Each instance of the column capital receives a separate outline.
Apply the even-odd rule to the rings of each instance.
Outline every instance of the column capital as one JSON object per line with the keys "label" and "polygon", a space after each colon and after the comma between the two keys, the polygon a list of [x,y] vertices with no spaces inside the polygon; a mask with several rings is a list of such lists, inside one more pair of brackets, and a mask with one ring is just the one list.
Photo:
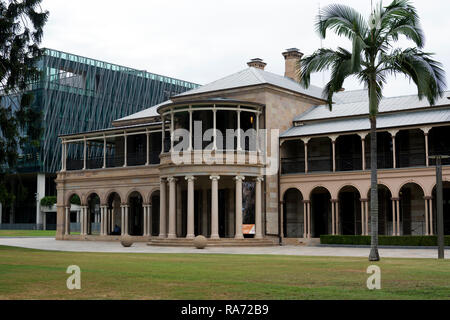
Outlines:
{"label": "column capital", "polygon": [[176,182],[177,182],[178,179],[174,177],[168,177],[167,180],[169,183]]}
{"label": "column capital", "polygon": [[304,143],[306,146],[311,138],[309,137],[304,137],[306,138],[301,138],[301,139]]}
{"label": "column capital", "polygon": [[395,129],[391,130],[389,130],[387,131],[391,134],[392,138],[395,138],[396,134],[401,130]]}
{"label": "column capital", "polygon": [[197,179],[193,176],[191,174],[190,176],[186,176],[185,179],[187,181],[193,181]]}
{"label": "column capital", "polygon": [[160,183],[166,183],[167,181],[167,179],[162,177],[160,179]]}
{"label": "column capital", "polygon": [[211,180],[215,181],[220,180],[220,176],[216,175],[212,175],[211,177],[210,175],[210,180]]}
{"label": "column capital", "polygon": [[361,140],[365,140],[365,139],[369,133],[370,132],[361,132],[357,134],[360,136]]}
{"label": "column capital", "polygon": [[339,136],[340,135],[330,135],[329,138],[331,139],[332,143],[335,143],[337,139]]}
{"label": "column capital", "polygon": [[433,128],[431,127],[424,127],[420,128],[424,133],[426,135],[428,135],[430,130]]}
{"label": "column capital", "polygon": [[233,179],[236,181],[241,181],[241,182],[245,180],[245,177],[243,176],[237,175],[239,176],[234,177]]}
{"label": "column capital", "polygon": [[256,177],[255,180],[257,182],[263,182],[264,180],[264,178],[260,176],[261,177]]}

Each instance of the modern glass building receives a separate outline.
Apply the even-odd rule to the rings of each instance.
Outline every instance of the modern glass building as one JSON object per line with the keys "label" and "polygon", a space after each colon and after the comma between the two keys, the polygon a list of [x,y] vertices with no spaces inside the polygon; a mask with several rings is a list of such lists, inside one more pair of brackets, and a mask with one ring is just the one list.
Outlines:
{"label": "modern glass building", "polygon": [[[175,95],[197,87],[194,83],[176,79],[72,54],[50,49],[46,49],[43,57],[38,66],[43,75],[37,82],[30,84],[29,89],[34,95],[33,106],[42,113],[42,134],[39,147],[28,145],[22,149],[18,166],[8,180],[8,187],[17,195],[16,204],[12,206],[1,206],[0,223],[6,224],[36,224],[41,225],[38,201],[46,195],[56,195],[54,180],[56,171],[60,170],[61,160],[61,148],[58,135],[86,131],[93,131],[108,127],[113,120],[132,114],[164,101]],[[18,94],[2,98],[2,105],[17,104],[20,100]],[[67,155],[75,158],[80,155]],[[80,152],[76,149],[72,152]]]}

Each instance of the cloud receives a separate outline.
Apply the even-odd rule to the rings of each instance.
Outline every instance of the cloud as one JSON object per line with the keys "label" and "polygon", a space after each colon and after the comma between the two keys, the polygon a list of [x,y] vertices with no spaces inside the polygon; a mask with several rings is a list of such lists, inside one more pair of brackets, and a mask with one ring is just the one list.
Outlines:
{"label": "cloud", "polygon": [[[204,84],[245,68],[247,60],[257,57],[262,58],[268,63],[267,71],[284,74],[284,62],[281,53],[286,48],[297,47],[306,54],[310,54],[322,44],[313,27],[319,4],[313,1],[283,0],[274,1],[262,0],[196,0],[192,1],[178,0],[125,1],[121,0],[79,0],[75,1],[43,0],[43,7],[50,11],[50,19],[45,29],[44,46],[81,55],[194,82]],[[426,50],[437,53],[437,59],[450,67],[450,49],[442,37],[442,30],[450,30],[450,20],[445,17],[450,8],[450,3],[445,0],[435,0],[431,6],[428,0],[416,0],[415,4],[418,9],[427,38]],[[405,80],[392,78],[384,91],[387,96],[415,93],[415,88]],[[357,0],[337,1],[321,1],[322,6],[337,2],[347,4],[366,14],[370,12],[370,2]],[[322,42],[325,47],[349,46],[348,40],[331,37]],[[319,74],[312,78],[313,83],[321,86],[328,76]],[[345,83],[346,89],[357,89],[362,87],[355,79]]]}

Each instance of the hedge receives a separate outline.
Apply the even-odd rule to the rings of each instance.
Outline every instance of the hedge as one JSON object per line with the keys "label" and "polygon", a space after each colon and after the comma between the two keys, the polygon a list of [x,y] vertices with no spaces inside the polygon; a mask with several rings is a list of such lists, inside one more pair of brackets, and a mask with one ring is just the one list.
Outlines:
{"label": "hedge", "polygon": [[41,206],[46,206],[50,207],[57,203],[57,197],[55,196],[47,196],[43,198],[42,198],[40,202]]}
{"label": "hedge", "polygon": [[[382,246],[437,246],[437,236],[379,236],[379,245]],[[371,245],[371,236],[349,235],[321,235],[320,240],[321,244],[332,244],[355,245]],[[450,236],[446,235],[444,241],[446,246],[450,246]]]}

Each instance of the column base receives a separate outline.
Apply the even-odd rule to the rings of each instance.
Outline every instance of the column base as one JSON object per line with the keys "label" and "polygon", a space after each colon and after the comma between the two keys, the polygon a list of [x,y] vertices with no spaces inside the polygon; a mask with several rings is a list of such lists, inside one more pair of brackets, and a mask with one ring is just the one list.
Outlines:
{"label": "column base", "polygon": [[159,234],[159,236],[157,237],[161,238],[165,238],[168,236],[165,234]]}
{"label": "column base", "polygon": [[211,234],[210,239],[220,239],[220,236],[218,235],[212,235]]}
{"label": "column base", "polygon": [[242,235],[237,235],[236,234],[235,239],[244,239],[244,236]]}
{"label": "column base", "polygon": [[187,235],[186,238],[187,239],[194,239],[195,237],[195,235],[193,234],[189,234],[191,235]]}
{"label": "column base", "polygon": [[261,239],[264,237],[261,235],[255,235],[255,237],[253,238],[257,239]]}
{"label": "column base", "polygon": [[168,234],[167,238],[172,239],[176,239],[177,238],[176,234]]}

